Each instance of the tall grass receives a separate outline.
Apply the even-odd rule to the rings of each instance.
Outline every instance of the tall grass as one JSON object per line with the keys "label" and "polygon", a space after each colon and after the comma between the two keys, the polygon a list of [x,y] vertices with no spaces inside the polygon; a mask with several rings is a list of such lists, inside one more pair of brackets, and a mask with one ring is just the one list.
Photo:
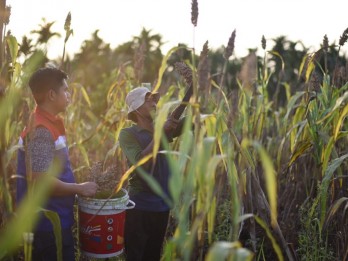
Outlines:
{"label": "tall grass", "polygon": [[[348,254],[348,242],[347,229],[340,227],[340,222],[346,222],[347,196],[346,187],[347,155],[347,113],[348,83],[336,87],[333,73],[328,70],[325,56],[325,68],[319,67],[319,52],[305,56],[298,72],[305,78],[296,90],[280,76],[277,80],[277,92],[284,87],[286,95],[285,106],[280,106],[275,96],[271,99],[268,92],[270,78],[274,72],[268,57],[278,57],[283,71],[286,65],[279,53],[267,51],[265,40],[261,43],[265,53],[260,66],[261,72],[248,88],[241,82],[231,91],[225,85],[224,78],[232,52],[225,55],[222,75],[218,83],[202,70],[207,71],[208,43],[204,45],[196,68],[194,58],[186,63],[193,73],[194,94],[185,111],[186,119],[182,135],[172,143],[161,146],[163,125],[173,108],[179,104],[187,87],[183,78],[172,83],[159,102],[155,123],[155,146],[152,154],[137,163],[142,164],[158,152],[167,155],[172,173],[169,186],[172,198],[165,198],[172,207],[170,224],[163,254],[163,260],[251,260],[255,258],[269,260],[303,260],[314,256],[313,260],[344,259]],[[132,71],[124,73],[121,68],[115,68],[100,84],[103,91],[102,100],[93,100],[93,96],[86,87],[75,81],[74,74],[71,79],[72,102],[65,116],[72,163],[77,180],[82,181],[93,163],[102,160],[104,168],[112,164],[122,166],[123,178],[115,191],[124,186],[130,171],[117,141],[120,130],[131,123],[127,119],[124,102],[126,93],[133,87]],[[36,51],[23,65],[17,62],[18,45],[15,38],[8,36],[7,41],[12,59],[10,63],[10,79],[6,86],[4,96],[0,97],[0,129],[1,177],[0,181],[1,207],[0,258],[8,257],[23,246],[22,235],[32,230],[36,220],[36,211],[46,198],[48,187],[40,186],[15,212],[13,194],[10,184],[16,177],[13,167],[17,148],[17,139],[25,122],[24,104],[31,110],[34,103],[25,87],[29,76],[41,63],[44,55]],[[183,47],[174,47],[165,56],[160,67],[154,90],[161,90],[163,76],[167,69],[169,57]],[[102,115],[96,115],[92,108],[94,103],[106,103],[105,110]],[[160,186],[150,177],[144,176],[149,185],[159,194],[163,195]],[[314,87],[312,79],[317,72],[324,76]],[[25,255],[30,261],[30,243],[24,243]],[[345,44],[346,30],[340,43],[339,50]],[[72,32],[67,23],[67,40]],[[193,20],[197,27],[197,17]]]}

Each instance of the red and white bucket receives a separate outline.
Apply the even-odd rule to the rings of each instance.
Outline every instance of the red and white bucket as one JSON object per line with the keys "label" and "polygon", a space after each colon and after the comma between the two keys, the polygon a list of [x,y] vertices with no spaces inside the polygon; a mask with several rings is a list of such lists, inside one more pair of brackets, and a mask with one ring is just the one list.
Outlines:
{"label": "red and white bucket", "polygon": [[95,258],[107,258],[117,256],[123,253],[124,249],[124,234],[125,210],[134,208],[135,203],[129,199],[128,192],[123,188],[120,193],[122,194],[121,197],[109,199],[78,198],[79,226],[79,238],[81,251],[84,255]]}

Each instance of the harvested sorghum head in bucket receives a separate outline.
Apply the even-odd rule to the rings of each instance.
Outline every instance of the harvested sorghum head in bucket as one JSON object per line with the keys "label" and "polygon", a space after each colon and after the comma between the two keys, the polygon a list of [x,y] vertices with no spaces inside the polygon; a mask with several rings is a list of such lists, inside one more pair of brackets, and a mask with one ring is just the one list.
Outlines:
{"label": "harvested sorghum head in bucket", "polygon": [[121,168],[114,165],[109,167],[105,170],[103,170],[103,163],[101,162],[95,162],[90,169],[89,173],[88,178],[89,181],[93,181],[97,183],[99,188],[98,189],[95,197],[98,198],[108,198],[113,192],[116,188],[121,178],[122,174]]}

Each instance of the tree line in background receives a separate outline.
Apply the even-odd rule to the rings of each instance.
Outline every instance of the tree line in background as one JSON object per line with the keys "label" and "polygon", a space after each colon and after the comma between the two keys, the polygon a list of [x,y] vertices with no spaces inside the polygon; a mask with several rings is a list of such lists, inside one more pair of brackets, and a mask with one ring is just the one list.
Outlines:
{"label": "tree line in background", "polygon": [[[84,41],[79,52],[66,58],[62,65],[67,72],[72,75],[72,80],[81,84],[93,95],[105,96],[105,90],[101,89],[105,80],[110,76],[115,69],[121,69],[135,86],[143,82],[154,83],[158,76],[158,71],[164,56],[161,50],[163,44],[162,36],[144,28],[139,35],[113,49],[98,36],[98,29],[93,33],[90,39]],[[286,98],[285,89],[281,86],[283,81],[289,84],[292,93],[300,89],[305,80],[305,75],[299,73],[299,69],[304,62],[309,49],[300,42],[288,40],[286,36],[280,36],[268,42],[271,47],[267,49],[265,38],[260,39],[260,44],[265,54],[269,56],[267,67],[272,67],[273,71],[267,87],[270,97],[276,101],[276,105],[284,105]],[[249,53],[246,57],[240,58],[236,57],[228,63],[224,75],[223,66],[225,62],[223,46],[216,50],[209,50],[208,61],[209,78],[219,84],[223,75],[225,88],[230,92],[238,87],[238,81],[246,88],[252,89],[252,85],[261,79],[264,70],[263,65],[264,57],[257,56],[257,49],[249,49]],[[22,37],[19,47],[19,55],[24,61],[37,50],[47,51],[47,45],[52,38],[62,36],[50,29],[55,22],[49,22],[43,19],[38,29],[31,31],[31,35]],[[345,55],[340,55],[335,43],[329,44],[323,40],[322,47],[326,54],[316,58],[322,68],[325,64],[328,71],[337,74],[336,81],[344,81],[345,77],[346,63]],[[173,70],[175,62],[188,60],[192,59],[192,50],[182,43],[183,48],[174,53],[168,60],[168,69],[164,76],[160,91],[165,93],[169,86],[179,76]],[[97,114],[105,110],[100,103],[94,105]],[[317,68],[317,77],[322,77],[323,73]],[[62,63],[61,58],[57,57],[56,64]],[[46,56],[44,63],[49,62]],[[198,61],[198,54],[194,60]],[[8,36],[12,32],[7,32]]]}

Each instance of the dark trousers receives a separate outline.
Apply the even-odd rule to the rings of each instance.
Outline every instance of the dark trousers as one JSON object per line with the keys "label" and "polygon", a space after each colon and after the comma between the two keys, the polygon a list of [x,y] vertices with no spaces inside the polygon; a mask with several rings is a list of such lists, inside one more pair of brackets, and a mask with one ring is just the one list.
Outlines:
{"label": "dark trousers", "polygon": [[[53,232],[40,232],[42,231],[34,233],[34,238],[33,246],[32,261],[53,261],[57,260],[57,251],[55,237]],[[62,230],[62,251],[63,261],[75,261],[74,239],[71,229],[67,230]]]}
{"label": "dark trousers", "polygon": [[168,223],[169,211],[161,212],[144,211],[142,210],[132,209],[126,211],[125,230],[125,243],[126,261],[155,261],[160,260],[161,252],[167,226]]}

